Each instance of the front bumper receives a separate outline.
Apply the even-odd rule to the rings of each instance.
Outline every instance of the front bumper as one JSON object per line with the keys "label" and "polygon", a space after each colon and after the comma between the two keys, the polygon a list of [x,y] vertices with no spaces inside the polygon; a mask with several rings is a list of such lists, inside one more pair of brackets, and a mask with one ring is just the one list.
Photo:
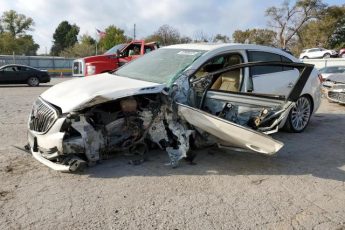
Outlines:
{"label": "front bumper", "polygon": [[56,163],[54,163],[54,159],[55,161],[63,151],[63,140],[65,133],[60,131],[61,127],[65,120],[65,118],[58,118],[55,122],[51,128],[47,132],[43,133],[36,132],[28,129],[28,143],[30,147],[30,150],[34,158],[45,165],[55,170],[63,172],[70,172],[70,166]]}
{"label": "front bumper", "polygon": [[329,101],[336,102],[341,104],[345,104],[345,90],[328,90],[327,95],[326,93],[327,97],[327,98]]}

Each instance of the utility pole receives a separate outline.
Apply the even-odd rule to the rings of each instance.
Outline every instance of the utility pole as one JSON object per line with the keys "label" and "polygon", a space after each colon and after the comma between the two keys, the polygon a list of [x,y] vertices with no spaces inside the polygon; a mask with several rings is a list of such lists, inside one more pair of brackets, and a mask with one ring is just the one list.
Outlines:
{"label": "utility pole", "polygon": [[95,46],[95,55],[98,55],[98,43],[96,39]]}
{"label": "utility pole", "polygon": [[134,31],[133,36],[133,40],[137,39],[136,38],[136,24],[134,24],[134,29],[133,33]]}

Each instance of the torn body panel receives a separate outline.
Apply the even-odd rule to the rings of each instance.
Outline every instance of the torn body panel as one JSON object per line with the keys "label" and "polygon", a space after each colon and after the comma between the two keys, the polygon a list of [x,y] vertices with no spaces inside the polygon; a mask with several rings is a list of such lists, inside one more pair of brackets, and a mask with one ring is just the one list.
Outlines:
{"label": "torn body panel", "polygon": [[264,154],[270,155],[274,154],[278,151],[283,147],[283,143],[280,142],[273,139],[268,136],[263,134],[244,127],[235,123],[221,119],[218,117],[199,110],[185,105],[179,104],[179,112],[183,118],[191,124],[220,139],[223,143],[227,143],[228,145]]}
{"label": "torn body panel", "polygon": [[330,79],[332,79],[332,80],[328,80],[323,83],[323,88],[324,94],[326,97],[330,102],[334,102],[342,104],[345,104],[345,79],[344,81],[342,77],[341,79],[330,76]]}

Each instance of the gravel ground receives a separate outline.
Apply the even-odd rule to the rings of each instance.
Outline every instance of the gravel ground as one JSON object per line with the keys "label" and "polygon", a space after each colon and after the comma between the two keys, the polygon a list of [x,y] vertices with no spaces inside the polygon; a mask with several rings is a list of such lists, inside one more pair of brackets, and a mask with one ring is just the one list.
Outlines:
{"label": "gravel ground", "polygon": [[[149,161],[137,166],[129,165],[127,157],[119,156],[87,169],[82,174],[66,174],[53,171],[33,159],[31,155],[20,150],[26,143],[26,122],[32,104],[36,97],[51,85],[42,85],[36,88],[24,86],[0,86],[0,229],[254,229],[345,229],[345,107],[337,104],[331,104],[324,100],[321,107],[303,134],[280,133],[273,136],[286,144],[276,157],[267,157],[250,154],[219,150],[203,150],[198,152],[195,166],[182,163],[179,168],[173,169],[165,165],[169,157],[162,151],[151,152]],[[53,79],[52,85],[67,79]]]}

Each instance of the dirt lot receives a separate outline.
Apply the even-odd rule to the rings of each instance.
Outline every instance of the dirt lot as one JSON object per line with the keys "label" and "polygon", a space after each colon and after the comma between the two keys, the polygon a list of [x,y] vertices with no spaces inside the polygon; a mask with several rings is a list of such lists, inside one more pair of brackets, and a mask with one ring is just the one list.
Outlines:
{"label": "dirt lot", "polygon": [[[245,229],[255,228],[270,229],[345,229],[345,107],[335,104],[331,104],[324,100],[318,112],[313,118],[307,130],[301,134],[280,133],[273,136],[286,144],[278,155],[270,158],[246,153],[238,153],[229,151],[205,150],[199,152],[194,167],[183,162],[179,168],[173,169],[164,164],[169,160],[164,152],[152,152],[149,161],[137,166],[129,165],[127,157],[119,156],[88,169],[81,174],[65,174],[52,171],[32,158],[31,155],[18,149],[26,144],[26,122],[32,104],[36,97],[51,85],[43,85],[37,88],[32,88],[25,86],[0,86],[0,229],[230,229],[238,228]],[[53,79],[53,84],[66,79]]]}

